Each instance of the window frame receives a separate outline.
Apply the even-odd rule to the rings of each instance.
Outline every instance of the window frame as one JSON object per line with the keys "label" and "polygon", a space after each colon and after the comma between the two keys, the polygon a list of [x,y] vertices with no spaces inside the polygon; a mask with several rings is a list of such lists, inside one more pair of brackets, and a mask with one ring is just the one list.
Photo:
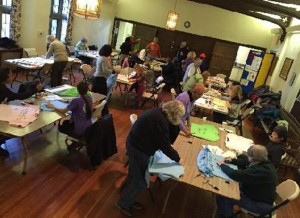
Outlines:
{"label": "window frame", "polygon": [[[0,29],[2,30],[2,14],[9,14],[11,17],[11,12],[12,8],[11,6],[7,6],[3,5],[3,0],[0,0]],[[0,37],[5,37],[1,35],[2,33],[2,32],[1,30],[0,35]],[[8,37],[10,37],[9,35]]]}
{"label": "window frame", "polygon": [[[52,20],[57,20],[57,27],[55,37],[61,41],[65,42],[65,39],[61,39],[62,25],[62,24],[64,20],[67,21],[68,19],[68,15],[64,15],[63,12],[63,6],[64,0],[59,0],[58,11],[58,13],[55,13],[53,12],[54,0],[51,0],[51,4],[49,20],[49,31],[48,29],[49,34],[51,34],[52,22]],[[71,2],[70,0],[69,0],[69,7]]]}

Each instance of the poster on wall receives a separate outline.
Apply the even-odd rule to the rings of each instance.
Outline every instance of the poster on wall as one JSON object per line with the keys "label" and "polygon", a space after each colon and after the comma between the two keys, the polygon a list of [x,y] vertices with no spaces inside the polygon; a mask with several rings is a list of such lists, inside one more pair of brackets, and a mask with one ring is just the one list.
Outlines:
{"label": "poster on wall", "polygon": [[261,65],[263,56],[265,54],[261,51],[258,51],[250,50],[246,61],[246,65],[243,71],[240,83],[241,83],[242,89],[245,95],[246,94],[250,93],[253,89],[254,87],[254,83],[257,77],[257,75]]}

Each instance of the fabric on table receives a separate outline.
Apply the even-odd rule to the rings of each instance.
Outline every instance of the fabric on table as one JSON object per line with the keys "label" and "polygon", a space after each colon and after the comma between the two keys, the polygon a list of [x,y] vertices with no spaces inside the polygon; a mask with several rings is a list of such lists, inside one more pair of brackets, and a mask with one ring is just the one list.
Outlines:
{"label": "fabric on table", "polygon": [[161,179],[162,177],[162,180],[165,180],[169,178],[180,179],[178,178],[184,174],[184,167],[179,164],[179,163],[172,160],[167,156],[160,150],[159,150],[155,152],[155,153],[150,159],[150,161],[148,167],[149,173],[153,173],[158,174]]}
{"label": "fabric on table", "polygon": [[[209,147],[206,147],[200,151],[198,155],[197,160],[198,169],[207,176],[216,176],[227,180],[231,180],[221,169],[217,164],[217,162],[224,159],[224,157],[212,153],[208,148]],[[236,170],[237,168],[237,166],[230,164],[225,164]]]}
{"label": "fabric on table", "polygon": [[213,125],[207,124],[198,124],[192,123],[191,126],[191,133],[192,135],[197,137],[202,138],[209,141],[218,141],[220,137],[219,136],[219,132],[217,128]]}
{"label": "fabric on table", "polygon": [[242,154],[243,152],[247,152],[247,151],[251,145],[252,146],[254,142],[253,141],[253,140],[242,137],[232,133],[228,133],[226,137],[226,139],[225,143],[227,148],[233,150],[235,150],[238,154]]}

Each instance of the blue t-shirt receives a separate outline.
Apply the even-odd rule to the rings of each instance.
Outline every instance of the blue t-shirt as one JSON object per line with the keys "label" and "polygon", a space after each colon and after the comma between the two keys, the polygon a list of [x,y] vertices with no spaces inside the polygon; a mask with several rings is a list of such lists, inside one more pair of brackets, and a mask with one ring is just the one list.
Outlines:
{"label": "blue t-shirt", "polygon": [[[74,123],[75,126],[74,133],[80,136],[84,135],[86,129],[92,125],[92,121],[91,118],[87,118],[85,107],[85,103],[83,99],[80,96],[79,98],[73,99],[67,107],[72,113],[71,118],[71,119]],[[88,100],[91,105],[92,105],[92,99],[89,95],[88,97]]]}

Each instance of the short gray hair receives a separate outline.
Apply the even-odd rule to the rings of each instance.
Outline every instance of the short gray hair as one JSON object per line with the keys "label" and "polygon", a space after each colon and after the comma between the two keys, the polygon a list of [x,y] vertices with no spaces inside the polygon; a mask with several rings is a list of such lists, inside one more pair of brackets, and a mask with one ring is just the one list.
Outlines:
{"label": "short gray hair", "polygon": [[52,35],[47,35],[46,38],[46,42],[49,43],[53,42],[55,39],[56,38]]}
{"label": "short gray hair", "polygon": [[162,111],[166,114],[168,121],[174,125],[178,125],[180,123],[181,119],[181,118],[185,113],[185,108],[181,101],[175,100],[174,100],[172,101],[167,102],[162,105]]}
{"label": "short gray hair", "polygon": [[249,158],[249,161],[253,163],[257,163],[268,160],[268,153],[267,149],[264,146],[256,144],[257,145],[253,145],[247,150],[247,154]]}

